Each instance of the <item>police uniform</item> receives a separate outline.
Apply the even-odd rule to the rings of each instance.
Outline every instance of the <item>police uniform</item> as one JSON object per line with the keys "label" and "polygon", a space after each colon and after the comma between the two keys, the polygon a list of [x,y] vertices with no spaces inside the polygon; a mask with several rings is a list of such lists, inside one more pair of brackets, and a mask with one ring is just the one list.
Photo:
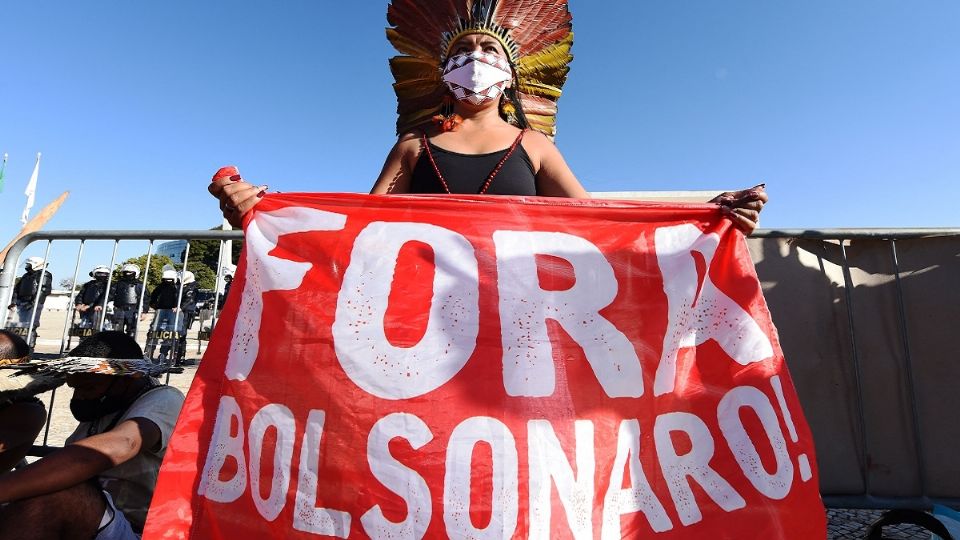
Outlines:
{"label": "police uniform", "polygon": [[134,273],[124,270],[121,276],[111,288],[110,298],[113,302],[114,310],[112,320],[114,329],[124,332],[132,337],[136,338],[136,329],[139,318],[141,303],[141,299],[143,295],[143,284]]}
{"label": "police uniform", "polygon": [[[99,330],[102,319],[105,312],[105,298],[107,295],[107,281],[110,271],[105,267],[98,267],[90,272],[90,276],[95,278],[82,286],[75,300],[75,306],[87,306],[87,309],[81,312],[81,321],[80,326],[84,328],[91,328]],[[96,310],[95,307],[100,307],[100,310]],[[98,278],[97,275],[103,276]]]}
{"label": "police uniform", "polygon": [[[37,329],[45,300],[52,290],[52,274],[41,267],[28,269],[18,282],[14,291],[13,306],[17,311],[20,327],[28,327],[33,314],[33,327]],[[36,309],[34,315],[34,304],[36,304]]]}

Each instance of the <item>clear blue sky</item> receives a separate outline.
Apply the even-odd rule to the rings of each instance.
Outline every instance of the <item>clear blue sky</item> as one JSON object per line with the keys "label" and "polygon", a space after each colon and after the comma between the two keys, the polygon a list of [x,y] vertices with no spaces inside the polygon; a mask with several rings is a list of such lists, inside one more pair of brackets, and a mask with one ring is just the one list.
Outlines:
{"label": "clear blue sky", "polygon": [[[674,0],[571,0],[575,30],[574,64],[560,104],[558,146],[589,191],[738,188],[766,181],[771,198],[761,225],[775,228],[960,226],[956,210],[960,188],[960,1],[806,0],[801,2]],[[5,2],[0,16],[0,151],[9,153],[6,186],[0,197],[0,238],[4,243],[18,231],[24,189],[38,151],[43,152],[36,210],[67,189],[71,198],[46,228],[208,228],[220,222],[216,203],[204,190],[211,175],[220,165],[236,163],[247,178],[283,191],[368,191],[394,138],[395,106],[387,60],[394,53],[384,36],[386,1],[186,2],[57,1]]]}

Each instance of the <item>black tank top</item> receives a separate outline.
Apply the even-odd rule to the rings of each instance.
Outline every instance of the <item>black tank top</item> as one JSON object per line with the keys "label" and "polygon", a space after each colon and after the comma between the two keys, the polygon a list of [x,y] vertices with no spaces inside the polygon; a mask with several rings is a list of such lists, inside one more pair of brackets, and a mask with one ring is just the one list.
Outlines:
{"label": "black tank top", "polygon": [[[488,176],[510,149],[484,154],[464,154],[450,151],[438,147],[428,140],[429,149],[451,192],[457,194],[476,194],[480,191]],[[487,194],[533,196],[537,194],[535,176],[532,163],[522,144],[518,144],[512,155],[506,160],[486,191]],[[410,193],[446,193],[430,161],[426,149],[422,149],[412,174],[410,189]]]}

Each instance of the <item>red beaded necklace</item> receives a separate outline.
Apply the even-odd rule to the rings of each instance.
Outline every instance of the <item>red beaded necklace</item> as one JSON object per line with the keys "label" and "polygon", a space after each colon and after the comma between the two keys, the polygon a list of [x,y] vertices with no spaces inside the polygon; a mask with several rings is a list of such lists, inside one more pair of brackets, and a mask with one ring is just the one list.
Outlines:
{"label": "red beaded necklace", "polygon": [[[489,188],[493,180],[497,175],[502,167],[519,145],[526,130],[524,129],[519,134],[506,153],[500,161],[487,177],[478,194],[485,194]],[[422,133],[422,143],[431,164],[444,190],[448,194],[452,194],[446,181],[440,171],[436,163],[430,148],[426,133]]]}

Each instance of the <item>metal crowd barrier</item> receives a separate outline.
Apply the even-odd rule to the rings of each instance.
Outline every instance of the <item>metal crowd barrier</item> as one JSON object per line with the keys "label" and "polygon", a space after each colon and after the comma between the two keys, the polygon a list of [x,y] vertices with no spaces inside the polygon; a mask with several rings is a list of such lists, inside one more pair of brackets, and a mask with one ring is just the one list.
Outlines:
{"label": "metal crowd barrier", "polygon": [[[155,253],[155,241],[182,240],[187,241],[181,265],[181,271],[189,271],[191,267],[189,248],[191,240],[213,240],[219,242],[219,252],[214,291],[211,327],[215,325],[219,306],[219,292],[223,277],[224,246],[227,242],[243,240],[242,231],[200,230],[170,231],[53,231],[32,233],[18,240],[7,253],[0,274],[0,328],[8,328],[8,307],[13,297],[15,280],[23,270],[20,266],[23,253],[33,243],[43,243],[44,261],[50,266],[54,243],[79,241],[79,245],[76,251],[69,299],[64,311],[64,319],[59,348],[53,354],[63,356],[68,350],[73,337],[81,338],[103,329],[106,322],[110,288],[113,284],[113,273],[118,265],[117,254],[122,242],[147,242],[146,261],[138,279],[144,284],[140,296],[136,322],[139,331],[141,323],[140,316],[144,304],[148,302],[148,282],[151,261]],[[91,242],[113,242],[110,266],[111,272],[107,281],[99,317],[94,317],[96,328],[79,329],[73,324],[75,317],[74,304],[78,291],[80,272],[85,247]],[[50,393],[47,422],[44,429],[42,445],[34,446],[31,455],[43,455],[52,450],[48,442],[56,390]],[[37,303],[35,297],[30,320],[25,328],[10,328],[21,334],[28,343],[34,338]],[[177,296],[177,306],[182,302],[184,282],[180,280]],[[179,327],[182,310],[178,309],[174,318],[174,334]],[[179,346],[185,346],[174,340],[170,361],[174,360]],[[203,332],[201,319],[201,331],[198,335],[198,350],[200,346],[199,338],[209,337],[209,331]],[[183,334],[185,338],[190,329],[185,327]],[[165,379],[169,383],[169,372]],[[149,329],[147,340],[151,339]],[[146,343],[141,343],[146,351]],[[176,340],[179,335],[170,337]]]}
{"label": "metal crowd barrier", "polygon": [[[960,317],[960,229],[829,229],[821,230],[758,230],[748,242],[792,375],[817,445],[823,500],[829,508],[929,508],[934,502],[960,508],[960,464],[953,460],[960,446],[960,424],[951,418],[960,405],[960,367],[955,367],[952,337]],[[149,241],[147,264],[141,279],[145,284],[155,240],[219,240],[221,257],[225,242],[243,239],[240,231],[75,231],[34,233],[18,241],[8,253],[0,279],[0,301],[7,307],[22,254],[30,243],[44,242],[48,257],[54,242],[79,240],[73,279],[76,284],[85,242],[96,240],[114,241],[112,269],[120,241]],[[71,292],[59,353],[65,352],[74,296]],[[930,338],[928,315],[948,328]],[[41,446],[33,447],[37,456],[48,452],[49,417]],[[218,264],[214,304],[217,300],[222,271]],[[7,312],[4,308],[0,326],[6,326]],[[184,269],[188,269],[189,251],[184,256]],[[47,409],[53,411],[54,391]],[[927,315],[924,308],[942,311]],[[218,310],[214,305],[211,328]]]}
{"label": "metal crowd barrier", "polygon": [[[935,503],[960,508],[960,433],[960,425],[953,416],[960,402],[960,370],[951,338],[960,319],[960,229],[889,229],[767,230],[757,231],[748,242],[800,398],[816,441],[821,478],[821,493],[827,507],[877,509],[907,508],[928,509]],[[820,292],[827,283],[830,293]]]}

